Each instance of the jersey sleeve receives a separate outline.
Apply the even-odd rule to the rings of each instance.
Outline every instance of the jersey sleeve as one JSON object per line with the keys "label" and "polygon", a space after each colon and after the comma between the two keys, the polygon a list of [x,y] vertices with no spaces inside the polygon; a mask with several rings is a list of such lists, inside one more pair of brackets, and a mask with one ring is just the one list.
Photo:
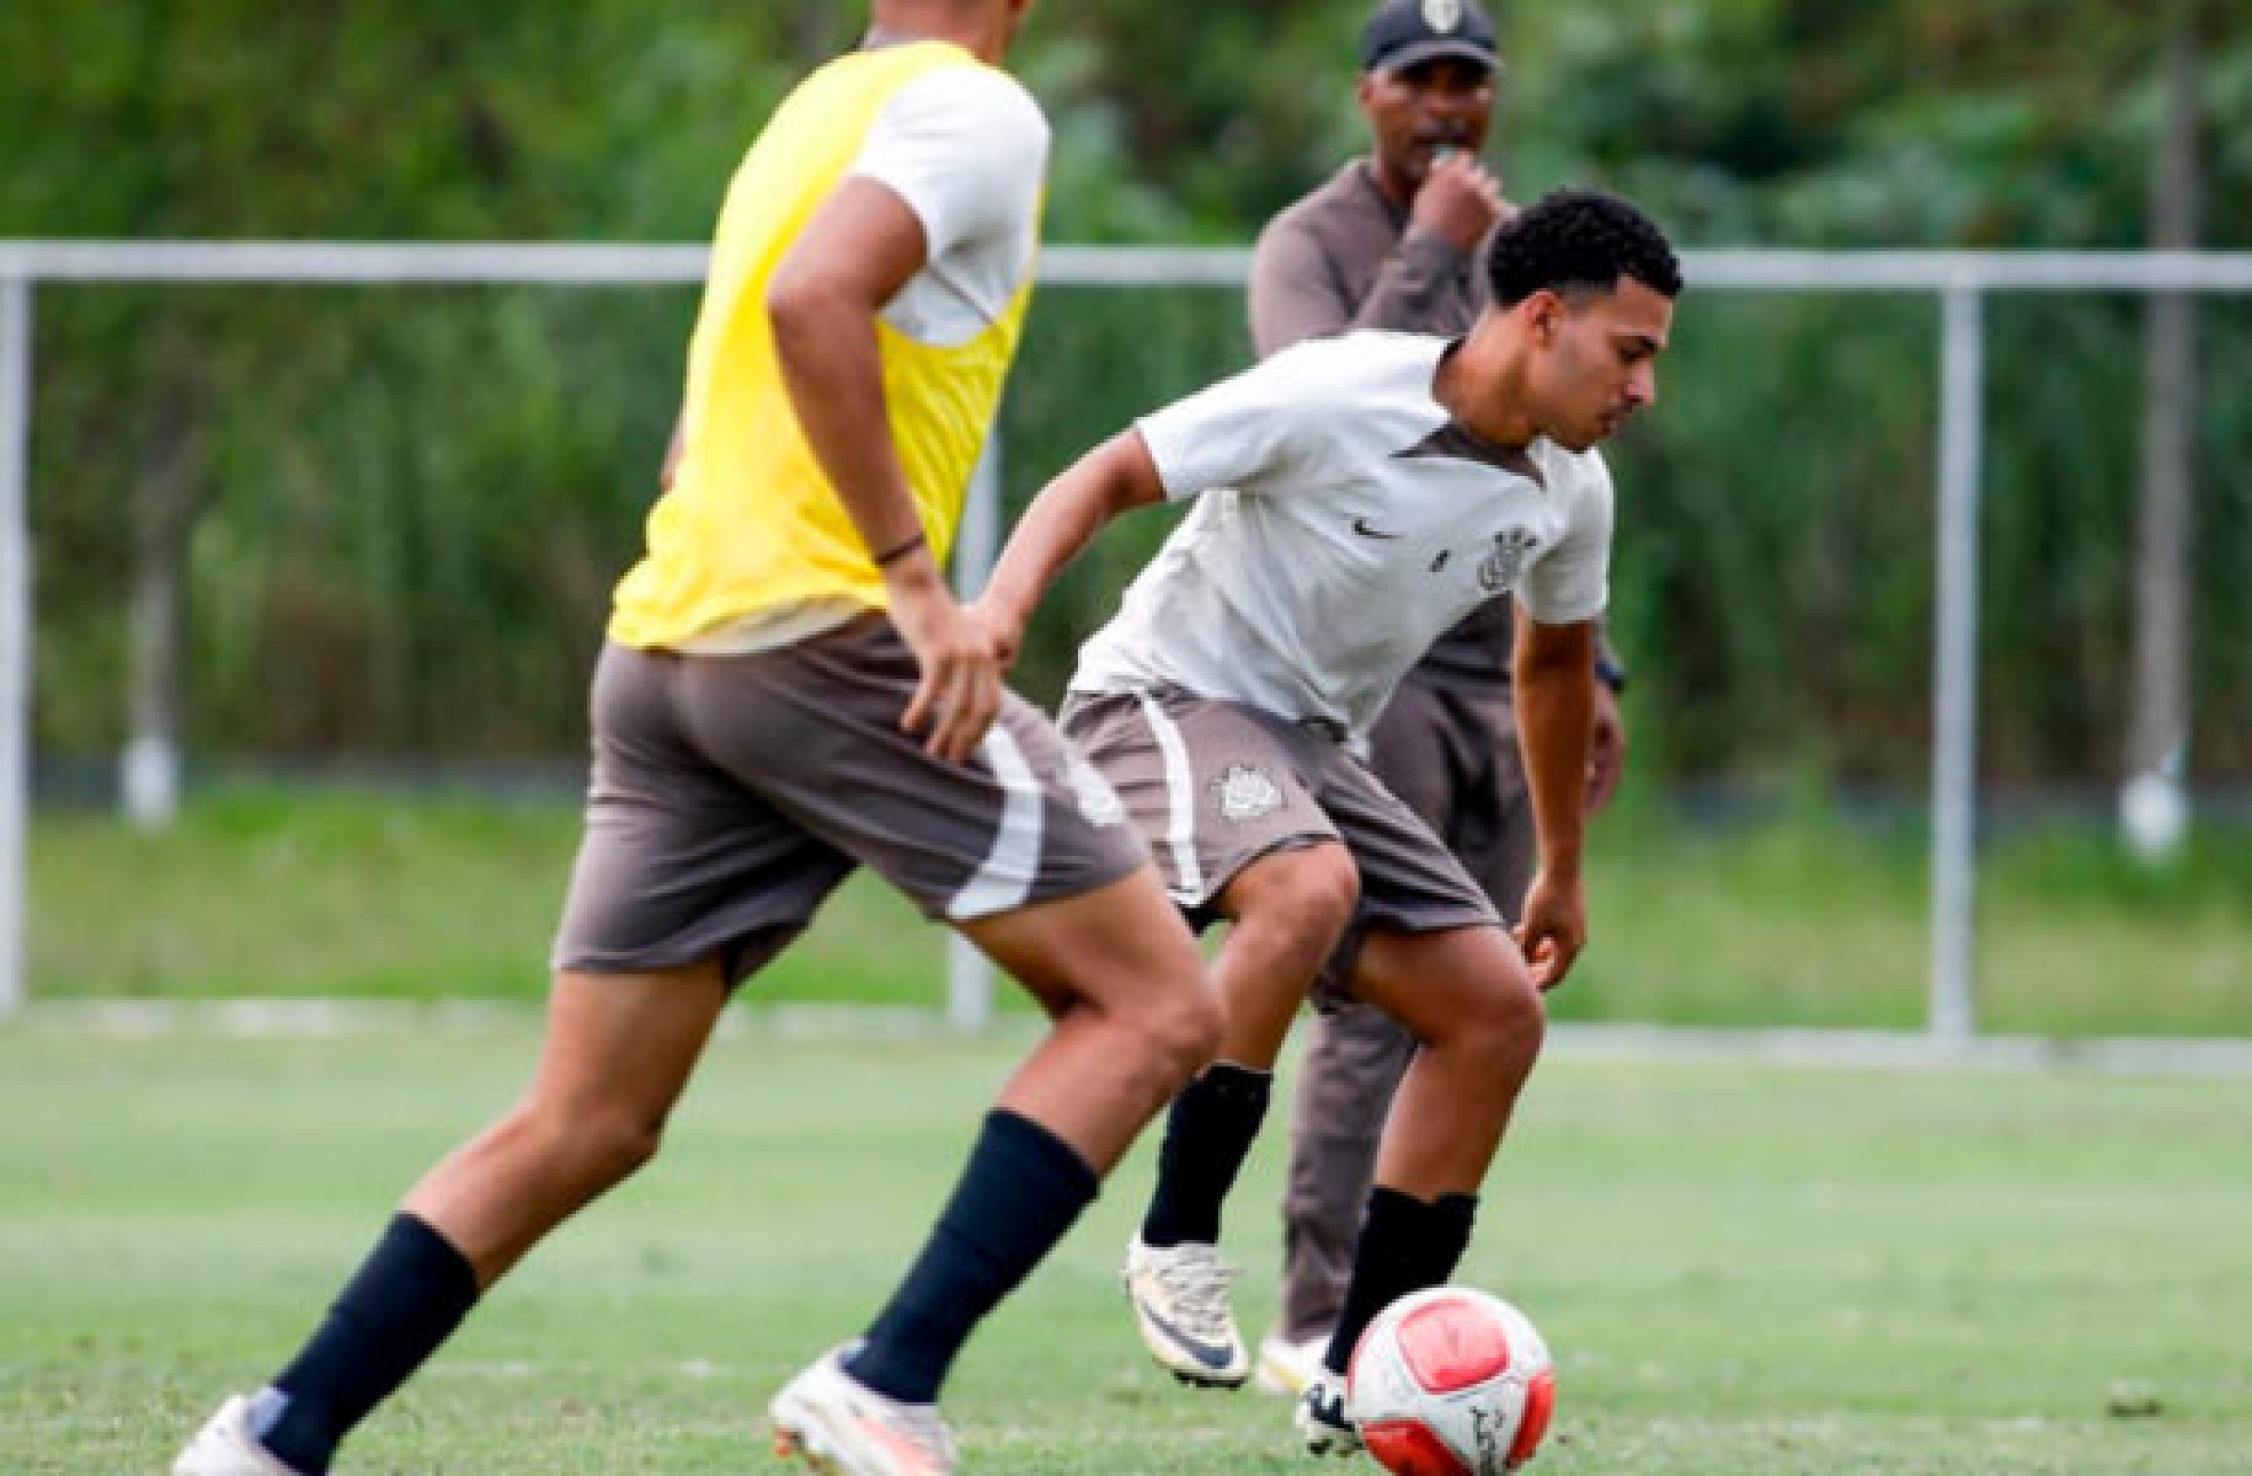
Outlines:
{"label": "jersey sleeve", "polygon": [[883,183],[906,202],[924,228],[928,259],[935,261],[964,246],[1029,230],[1039,211],[1049,147],[1049,128],[1037,104],[1011,77],[983,65],[942,68],[903,87],[885,104],[848,173]]}
{"label": "jersey sleeve", "polygon": [[1253,493],[1279,489],[1318,462],[1321,452],[1318,376],[1308,374],[1308,359],[1318,357],[1318,344],[1289,349],[1243,372],[1142,418],[1137,424],[1169,499],[1179,501],[1222,486]]}
{"label": "jersey sleeve", "polygon": [[1318,237],[1298,212],[1284,212],[1261,232],[1254,251],[1248,295],[1249,313],[1255,351],[1266,358],[1301,341],[1343,332],[1351,325],[1352,311]]}
{"label": "jersey sleeve", "polygon": [[1613,528],[1613,486],[1606,464],[1598,452],[1585,453],[1577,470],[1581,480],[1570,523],[1560,543],[1526,572],[1518,597],[1533,620],[1543,625],[1562,626],[1594,619],[1605,610],[1608,600],[1608,571]]}

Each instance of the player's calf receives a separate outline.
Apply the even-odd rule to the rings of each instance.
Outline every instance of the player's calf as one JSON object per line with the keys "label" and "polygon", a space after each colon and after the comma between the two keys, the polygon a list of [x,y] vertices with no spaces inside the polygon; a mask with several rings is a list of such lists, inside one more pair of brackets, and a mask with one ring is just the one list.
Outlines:
{"label": "player's calf", "polygon": [[1450,1192],[1466,1192],[1482,1182],[1507,1126],[1516,1099],[1537,1060],[1545,1029],[1544,1003],[1512,941],[1495,925],[1417,934],[1373,932],[1362,948],[1354,983],[1361,997],[1385,1009],[1423,1043],[1402,1081],[1386,1122],[1376,1175],[1379,1182],[1428,1200]]}

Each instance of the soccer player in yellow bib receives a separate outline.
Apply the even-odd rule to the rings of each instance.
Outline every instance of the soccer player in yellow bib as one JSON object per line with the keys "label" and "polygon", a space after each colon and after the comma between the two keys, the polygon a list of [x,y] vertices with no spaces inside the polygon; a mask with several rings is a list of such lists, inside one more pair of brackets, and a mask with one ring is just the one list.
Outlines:
{"label": "soccer player in yellow bib", "polygon": [[1221,1030],[1217,995],[1118,798],[1036,710],[1004,690],[994,634],[953,600],[940,572],[1028,303],[1049,132],[1036,103],[998,67],[1031,0],[876,0],[866,45],[807,78],[773,116],[729,185],[689,355],[680,422],[642,560],[623,578],[592,690],[593,764],[584,835],[555,944],[548,1040],[523,1098],[421,1179],[300,1353],[254,1395],[228,1399],[175,1462],[175,1476],[320,1476],[348,1432],[442,1344],[486,1290],[556,1225],[647,1161],[731,991],[789,943],[848,872],[864,864],[981,947],[1034,994],[1053,1026],[1005,1085],[921,1254],[862,1338],[820,1358],[772,1401],[778,1446],[847,1476],[938,1476],[956,1465],[935,1395],[968,1333],[1061,1238],[1142,1125],[1213,1053]]}

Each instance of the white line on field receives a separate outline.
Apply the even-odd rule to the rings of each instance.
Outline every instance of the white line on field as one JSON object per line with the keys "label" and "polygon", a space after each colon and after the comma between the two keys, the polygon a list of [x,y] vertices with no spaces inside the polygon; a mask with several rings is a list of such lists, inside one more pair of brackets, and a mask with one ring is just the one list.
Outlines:
{"label": "white line on field", "polygon": [[[1585,1062],[1758,1064],[1789,1067],[1885,1071],[2083,1072],[2116,1076],[2252,1077],[2252,1039],[1990,1036],[1954,1043],[1916,1032],[1832,1029],[1714,1028],[1626,1024],[1561,1023],[1549,1027],[1546,1051],[1551,1058]],[[34,1000],[8,1028],[32,1034],[133,1038],[196,1035],[241,1038],[319,1038],[393,1034],[467,1034],[513,1032],[535,1027],[540,1015],[536,1004],[474,1000],[394,1001],[305,999],[232,999],[224,1000]],[[939,1009],[780,1003],[736,1007],[723,1020],[721,1036],[794,1040],[891,1041],[959,1039]],[[1006,1040],[1030,1039],[1040,1022],[1028,1016],[1002,1016],[987,1033]]]}

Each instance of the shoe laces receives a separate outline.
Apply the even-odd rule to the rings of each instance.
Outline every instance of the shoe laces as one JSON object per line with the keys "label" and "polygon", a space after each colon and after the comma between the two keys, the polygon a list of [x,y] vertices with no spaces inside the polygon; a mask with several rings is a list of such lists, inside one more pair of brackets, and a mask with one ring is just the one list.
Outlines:
{"label": "shoe laces", "polygon": [[1228,1294],[1229,1286],[1241,1273],[1221,1260],[1215,1247],[1186,1242],[1155,1261],[1153,1269],[1155,1280],[1192,1336],[1216,1342],[1230,1337]]}

